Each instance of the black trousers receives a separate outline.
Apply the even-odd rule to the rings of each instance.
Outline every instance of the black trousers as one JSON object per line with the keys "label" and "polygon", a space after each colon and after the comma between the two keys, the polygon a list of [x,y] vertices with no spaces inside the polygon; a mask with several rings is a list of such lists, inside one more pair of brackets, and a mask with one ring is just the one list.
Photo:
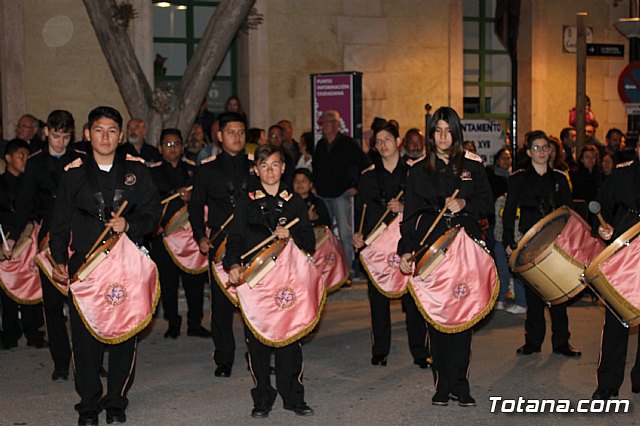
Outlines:
{"label": "black trousers", "polygon": [[40,276],[43,292],[43,301],[46,327],[48,336],[48,343],[50,354],[54,363],[54,370],[57,372],[68,372],[71,358],[71,349],[64,312],[64,305],[67,299],[49,280],[44,273],[40,270]]}
{"label": "black trousers", "polygon": [[[614,392],[618,391],[623,383],[629,336],[629,329],[623,326],[610,311],[606,309],[605,319],[601,341],[601,349],[597,372],[598,389],[608,389]],[[640,388],[640,338],[639,338],[635,364],[631,372],[632,388]]]}
{"label": "black trousers", "polygon": [[162,298],[162,305],[165,319],[169,322],[169,326],[178,329],[180,328],[182,318],[179,314],[178,309],[178,290],[180,279],[182,282],[188,307],[187,320],[188,329],[198,329],[201,325],[203,314],[203,298],[204,284],[207,278],[207,273],[197,274],[190,274],[184,271],[177,266],[171,257],[160,237],[153,242],[152,251],[152,257],[158,267]]}
{"label": "black trousers", "polygon": [[[245,337],[249,354],[249,363],[255,386],[251,391],[254,407],[271,409],[278,392],[282,396],[284,405],[294,407],[304,403],[303,368],[301,343],[297,341],[286,346],[278,348],[274,348],[261,343],[253,334],[245,324]],[[272,351],[275,355],[275,370],[277,391],[271,386],[270,377],[270,360]]]}
{"label": "black trousers", "polygon": [[[134,377],[138,338],[136,336],[122,343],[114,345],[107,345],[95,339],[85,326],[80,317],[73,302],[69,303],[73,348],[73,355],[75,375],[75,388],[81,399],[80,403],[76,404],[75,408],[80,414],[89,413],[98,413],[104,409],[112,409],[125,410],[128,404],[126,395],[132,384]],[[104,353],[107,348],[109,353],[107,372],[107,392],[103,397],[103,388],[100,377],[100,372]]]}
{"label": "black trousers", "polygon": [[[543,343],[546,331],[545,308],[548,305],[526,284],[525,291],[527,310],[525,325],[525,340],[527,344],[539,348]],[[551,319],[552,333],[552,345],[554,349],[567,345],[569,340],[570,334],[568,327],[568,320],[566,303],[555,305],[549,307]]]}
{"label": "black trousers", "polygon": [[[369,279],[368,282],[368,290],[371,313],[372,335],[372,356],[386,356],[390,353],[391,335],[390,299],[383,295]],[[406,316],[406,326],[410,351],[414,359],[424,359],[430,356],[428,347],[426,322],[418,309],[412,296],[408,293],[402,297],[402,303]]]}
{"label": "black trousers", "polygon": [[[3,340],[9,343],[16,343],[24,333],[27,341],[35,340],[40,338],[39,326],[40,326],[38,318],[42,316],[42,303],[32,304],[19,304],[11,298],[2,290],[0,290],[0,299],[2,303],[2,316]],[[21,315],[19,319],[19,311]]]}
{"label": "black trousers", "polygon": [[211,263],[214,258],[215,248],[209,251],[209,281],[211,285],[211,331],[214,344],[214,361],[217,366],[227,366],[231,368],[234,362],[236,348],[233,330],[233,315],[236,308],[227,297],[219,286],[211,270]]}
{"label": "black trousers", "polygon": [[430,324],[428,328],[431,353],[433,360],[433,368],[435,373],[436,383],[436,393],[443,396],[448,396],[450,392],[462,397],[470,395],[470,389],[467,375],[469,368],[471,349],[472,331],[471,329],[458,333],[443,333],[435,329]]}

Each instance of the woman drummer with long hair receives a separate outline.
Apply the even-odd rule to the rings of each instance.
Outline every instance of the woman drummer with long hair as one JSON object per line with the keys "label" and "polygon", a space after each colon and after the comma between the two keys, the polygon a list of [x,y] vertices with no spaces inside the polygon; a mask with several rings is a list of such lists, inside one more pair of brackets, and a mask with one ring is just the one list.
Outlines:
{"label": "woman drummer with long hair", "polygon": [[[413,166],[407,179],[403,222],[401,226],[402,237],[398,245],[398,252],[401,256],[400,269],[407,274],[413,273],[413,260],[417,263],[422,259],[420,254],[414,260],[413,255],[421,246],[421,241],[442,210],[446,211],[422,245],[429,247],[452,226],[463,226],[467,234],[478,241],[483,237],[477,221],[492,214],[493,206],[491,190],[479,156],[463,151],[464,138],[460,119],[456,111],[449,107],[441,107],[433,114],[427,134],[427,157]],[[471,327],[461,327],[455,332],[441,332],[436,325],[427,317],[430,346],[436,382],[436,392],[432,399],[432,405],[447,406],[450,398],[458,401],[460,406],[475,406],[475,401],[471,396],[467,374],[469,368],[472,331]],[[452,307],[443,306],[441,310],[451,309],[451,315],[456,315]],[[421,312],[427,313],[416,299]],[[460,270],[464,269],[466,265],[460,264]],[[457,196],[451,196],[459,189]]]}

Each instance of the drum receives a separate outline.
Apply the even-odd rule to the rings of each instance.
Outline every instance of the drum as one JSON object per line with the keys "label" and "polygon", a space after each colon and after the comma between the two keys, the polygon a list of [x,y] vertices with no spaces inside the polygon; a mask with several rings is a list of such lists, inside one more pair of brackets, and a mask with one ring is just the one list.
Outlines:
{"label": "drum", "polygon": [[110,238],[91,256],[74,277],[70,287],[73,302],[87,330],[98,340],[107,344],[118,344],[131,338],[141,331],[151,322],[153,313],[160,297],[160,291],[157,268],[154,262],[123,233]]}
{"label": "drum", "polygon": [[278,239],[268,246],[264,248],[253,258],[249,264],[245,266],[241,275],[240,283],[246,283],[251,288],[258,284],[275,266],[277,257],[278,257],[287,244],[288,240],[282,239]]}
{"label": "drum", "polygon": [[336,291],[349,279],[349,271],[347,267],[343,249],[341,243],[328,227],[314,227],[316,238],[316,250],[313,256],[313,260],[315,265],[321,273],[323,278],[325,287],[328,292]]}
{"label": "drum", "polygon": [[[19,238],[15,244],[13,249],[12,256],[14,258],[19,258],[24,251],[28,249],[33,242],[31,237],[33,230],[36,225],[33,221],[28,221],[21,233]],[[0,260],[4,260],[4,255],[0,254]]]}
{"label": "drum", "polygon": [[576,212],[565,206],[559,208],[539,221],[524,235],[511,255],[510,260],[510,266],[513,271],[518,274],[550,305],[560,304],[570,299],[582,291],[586,285],[580,278],[585,268],[605,247],[599,239],[591,236],[591,228]]}
{"label": "drum", "polygon": [[637,238],[640,233],[640,224],[639,222],[621,235],[611,244],[602,251],[589,265],[585,271],[584,276],[606,305],[625,327],[631,327],[640,324],[640,268],[638,264],[640,257],[640,238]]}
{"label": "drum", "polygon": [[[14,250],[11,259],[5,259],[0,262],[0,285],[7,295],[17,303],[30,305],[42,302],[42,288],[39,271],[35,263],[37,251],[37,236],[41,226],[30,222],[21,236],[21,250]],[[28,238],[24,238],[25,231],[29,231]]]}
{"label": "drum", "polygon": [[190,228],[189,217],[188,212],[186,204],[176,212],[167,223],[164,229],[164,235],[166,236],[170,235],[177,230]]}
{"label": "drum", "polygon": [[323,245],[326,240],[330,237],[331,231],[328,227],[324,226],[315,226],[314,229],[315,238],[316,244],[315,243],[316,250]]}
{"label": "drum", "polygon": [[499,281],[496,267],[483,242],[479,242],[468,236],[463,227],[454,227],[445,232],[429,249],[425,255],[416,266],[415,275],[409,278],[407,287],[424,317],[434,328],[443,333],[458,333],[471,328],[491,311],[499,292]]}
{"label": "drum", "polygon": [[217,263],[222,263],[223,260],[226,253],[226,251],[227,237],[225,237],[221,244],[218,247],[214,255],[214,262]]}
{"label": "drum", "polygon": [[[53,279],[53,266],[47,257],[47,255],[51,255],[49,244],[50,235],[48,232],[38,246],[38,252],[35,260],[40,269],[50,282],[63,296],[68,297],[68,284],[64,284],[59,283]],[[73,253],[69,248],[68,251],[68,257],[70,258]]]}

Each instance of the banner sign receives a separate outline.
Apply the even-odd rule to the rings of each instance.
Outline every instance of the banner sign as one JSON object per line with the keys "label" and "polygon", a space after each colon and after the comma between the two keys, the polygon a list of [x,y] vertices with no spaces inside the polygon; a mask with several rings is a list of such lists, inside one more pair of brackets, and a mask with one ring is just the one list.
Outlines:
{"label": "banner sign", "polygon": [[462,125],[465,141],[474,141],[477,150],[477,154],[482,157],[484,165],[489,165],[493,164],[494,156],[499,150],[505,146],[506,142],[506,132],[508,128],[504,121],[496,120],[471,119],[462,120]]}

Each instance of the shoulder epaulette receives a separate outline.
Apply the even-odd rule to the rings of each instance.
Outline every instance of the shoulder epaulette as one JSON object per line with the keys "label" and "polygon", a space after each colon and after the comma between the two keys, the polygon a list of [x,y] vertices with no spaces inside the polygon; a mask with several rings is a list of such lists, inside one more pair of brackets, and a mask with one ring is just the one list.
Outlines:
{"label": "shoulder epaulette", "polygon": [[188,158],[183,158],[183,161],[189,165],[192,166],[196,167],[194,166],[196,166],[196,162]]}
{"label": "shoulder epaulette", "polygon": [[248,193],[249,198],[252,200],[257,200],[266,197],[266,196],[263,191],[258,189],[258,190],[251,192]]}
{"label": "shoulder epaulette", "polygon": [[371,165],[364,169],[361,173],[363,176],[366,173],[375,169],[375,164],[371,164]]}
{"label": "shoulder epaulette", "polygon": [[43,152],[42,149],[40,149],[38,150],[33,153],[29,155],[28,159],[30,159],[37,155],[41,154]]}
{"label": "shoulder epaulette", "polygon": [[126,154],[126,160],[129,161],[135,161],[145,164],[145,160],[143,158],[131,155],[132,154]]}
{"label": "shoulder epaulette", "polygon": [[[215,154],[207,157],[206,157],[200,161],[200,165],[208,163],[214,161],[217,157]],[[188,162],[188,164],[191,164],[195,166],[195,164],[192,160],[186,159],[185,158],[185,162]]]}
{"label": "shoulder epaulette", "polygon": [[423,155],[415,159],[408,159],[406,160],[406,164],[410,167],[412,167],[419,162],[423,160],[426,156],[427,155]]}
{"label": "shoulder epaulette", "polygon": [[288,201],[293,197],[293,194],[288,193],[288,191],[286,190],[282,190],[279,195],[283,200]]}
{"label": "shoulder epaulette", "polygon": [[64,170],[65,172],[71,169],[79,167],[83,164],[83,162],[81,158],[76,158],[76,159],[67,164],[64,168]]}
{"label": "shoulder epaulette", "polygon": [[247,156],[248,160],[253,161],[251,162],[255,161],[255,158],[253,153],[248,153]]}
{"label": "shoulder epaulette", "polygon": [[519,169],[515,171],[513,171],[510,175],[510,176],[514,176],[515,175],[526,171],[526,169]]}
{"label": "shoulder epaulette", "polygon": [[84,151],[78,149],[74,149],[74,153],[75,152],[82,155],[87,155],[87,153],[88,152]]}
{"label": "shoulder epaulette", "polygon": [[627,167],[633,164],[634,160],[626,162],[624,162],[616,165],[616,168],[620,168]]}
{"label": "shoulder epaulette", "polygon": [[481,163],[483,162],[482,158],[478,155],[467,150],[465,150],[465,155],[464,153],[465,158],[470,159],[468,160],[476,161]]}
{"label": "shoulder epaulette", "polygon": [[157,161],[159,162],[152,162],[147,164],[147,167],[150,168],[154,168],[158,167],[162,165],[162,161]]}

